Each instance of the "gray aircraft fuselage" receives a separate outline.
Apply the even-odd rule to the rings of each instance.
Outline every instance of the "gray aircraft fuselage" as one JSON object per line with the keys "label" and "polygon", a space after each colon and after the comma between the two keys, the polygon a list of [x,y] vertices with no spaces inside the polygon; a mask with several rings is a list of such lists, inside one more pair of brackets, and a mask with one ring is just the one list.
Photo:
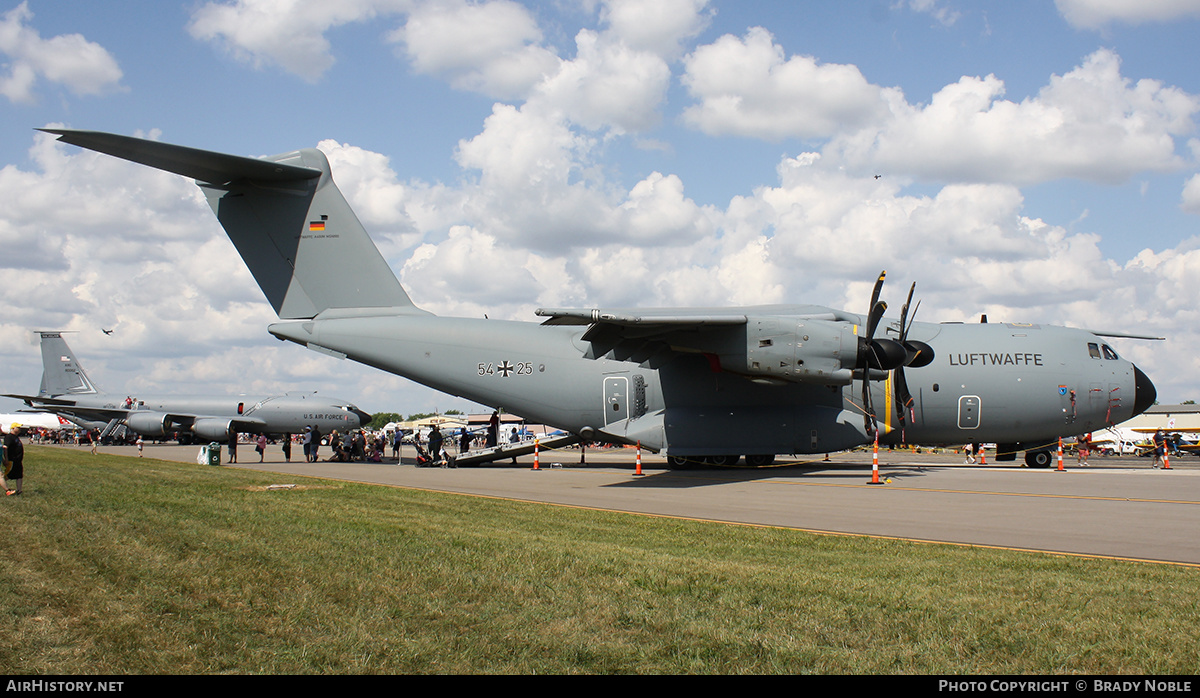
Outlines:
{"label": "gray aircraft fuselage", "polygon": [[[275,322],[268,329],[274,335],[401,375],[439,390],[505,409],[579,434],[591,431],[674,455],[698,456],[832,452],[867,442],[857,380],[846,387],[759,381],[724,369],[706,354],[681,354],[660,368],[606,358],[580,360],[588,347],[579,327],[403,314],[390,316]],[[1059,435],[1084,433],[1126,420],[1146,407],[1138,404],[1139,373],[1131,362],[1089,350],[1109,345],[1091,332],[1066,327],[1001,324],[917,324],[912,324],[909,336],[936,346],[936,359],[927,367],[907,369],[907,382],[914,401],[902,430],[891,377],[871,382],[883,443],[937,444],[975,442],[1020,443],[1026,448],[1050,446]],[[796,314],[811,314],[822,309],[801,305]],[[759,315],[763,308],[722,309]],[[770,315],[784,317],[788,308],[770,307]],[[1146,381],[1139,388],[1143,399],[1154,390]]]}
{"label": "gray aircraft fuselage", "polygon": [[125,398],[114,395],[73,396],[74,406],[67,406],[45,403],[33,397],[31,406],[37,409],[55,412],[86,428],[102,428],[116,412],[125,412],[125,426],[146,437],[163,437],[179,432],[204,440],[225,440],[231,427],[237,432],[280,434],[301,432],[305,426],[317,426],[324,434],[333,429],[344,431],[360,428],[370,418],[349,402],[312,393],[291,392],[286,394],[267,396],[222,396],[176,395],[135,399],[131,406],[125,407]]}

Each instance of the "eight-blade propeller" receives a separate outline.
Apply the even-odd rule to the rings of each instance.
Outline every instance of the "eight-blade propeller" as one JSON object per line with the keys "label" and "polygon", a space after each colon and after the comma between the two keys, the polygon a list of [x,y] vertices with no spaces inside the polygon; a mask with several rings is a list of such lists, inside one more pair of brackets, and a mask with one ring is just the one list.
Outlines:
{"label": "eight-blade propeller", "polygon": [[932,347],[918,340],[908,340],[908,334],[911,324],[908,312],[916,282],[910,288],[908,297],[901,311],[899,340],[873,337],[888,304],[879,299],[886,271],[879,275],[873,290],[865,335],[859,338],[858,355],[856,369],[862,377],[862,397],[866,430],[869,437],[875,437],[877,430],[877,417],[872,402],[870,383],[872,371],[894,372],[901,428],[906,424],[914,401],[906,382],[903,370],[906,366],[917,368],[928,365],[933,359],[934,353]]}

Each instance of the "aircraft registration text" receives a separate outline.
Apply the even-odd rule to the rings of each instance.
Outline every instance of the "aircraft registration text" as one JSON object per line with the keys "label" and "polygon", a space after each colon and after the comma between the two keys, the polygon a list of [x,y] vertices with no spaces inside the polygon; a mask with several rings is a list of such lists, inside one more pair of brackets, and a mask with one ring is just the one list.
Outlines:
{"label": "aircraft registration text", "polygon": [[532,362],[518,362],[514,363],[507,360],[497,363],[488,362],[486,363],[482,362],[477,365],[477,372],[479,376],[487,376],[498,375],[502,377],[508,377],[511,375],[522,376],[531,375],[533,372]]}

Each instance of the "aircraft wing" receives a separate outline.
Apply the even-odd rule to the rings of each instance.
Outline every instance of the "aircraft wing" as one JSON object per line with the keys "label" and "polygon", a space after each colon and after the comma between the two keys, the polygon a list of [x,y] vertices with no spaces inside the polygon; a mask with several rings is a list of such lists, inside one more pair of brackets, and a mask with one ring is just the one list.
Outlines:
{"label": "aircraft wing", "polygon": [[652,311],[587,309],[554,309],[540,308],[534,314],[548,318],[542,325],[581,325],[604,324],[628,327],[696,328],[707,326],[743,325],[747,323],[747,315],[740,313],[712,313],[701,311],[694,314],[683,313],[679,310],[663,313]]}
{"label": "aircraft wing", "polygon": [[536,315],[549,318],[542,325],[566,325],[589,326],[581,338],[591,346],[584,356],[594,359],[609,356],[618,360],[634,361],[655,368],[677,353],[715,353],[722,342],[721,333],[747,325],[748,317],[742,312],[725,313],[702,309],[691,311],[684,309],[656,310],[620,309],[616,310],[594,309],[565,309],[541,308],[536,311]]}
{"label": "aircraft wing", "polygon": [[113,419],[123,420],[136,430],[145,429],[152,424],[164,425],[175,425],[180,428],[191,429],[199,422],[226,423],[232,424],[239,432],[259,432],[267,427],[266,421],[260,418],[244,415],[234,417],[172,412],[159,412],[147,409],[132,410],[121,407],[79,406],[75,400],[10,394],[4,396],[23,400],[32,407],[64,417],[82,426],[84,422],[107,422]]}

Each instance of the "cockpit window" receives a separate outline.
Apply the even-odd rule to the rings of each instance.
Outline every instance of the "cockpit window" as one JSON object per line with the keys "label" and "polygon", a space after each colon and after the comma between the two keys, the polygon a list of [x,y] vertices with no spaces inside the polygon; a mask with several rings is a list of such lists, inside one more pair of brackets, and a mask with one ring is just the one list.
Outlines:
{"label": "cockpit window", "polygon": [[1090,356],[1095,359],[1101,359],[1101,354],[1099,346],[1097,343],[1088,343],[1088,348]]}
{"label": "cockpit window", "polygon": [[1105,359],[1110,360],[1118,360],[1119,358],[1115,351],[1107,345],[1102,345],[1103,354]]}

